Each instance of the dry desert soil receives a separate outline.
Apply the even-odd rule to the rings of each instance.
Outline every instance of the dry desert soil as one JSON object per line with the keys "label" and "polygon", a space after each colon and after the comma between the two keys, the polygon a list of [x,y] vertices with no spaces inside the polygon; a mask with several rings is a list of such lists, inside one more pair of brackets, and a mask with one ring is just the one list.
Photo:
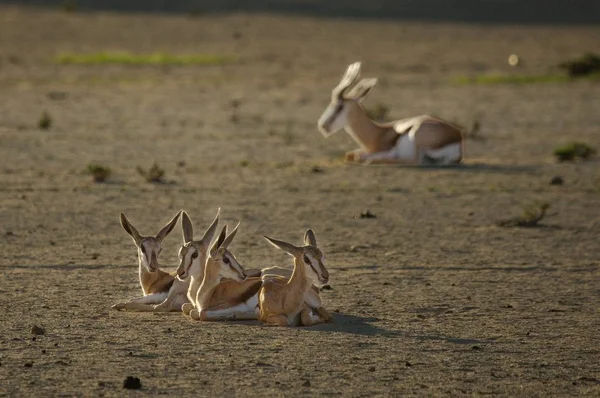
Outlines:
{"label": "dry desert soil", "polygon": [[[555,163],[551,153],[556,146],[575,139],[600,148],[600,85],[591,81],[493,85],[453,84],[454,77],[511,72],[506,59],[511,52],[522,56],[521,74],[548,74],[560,60],[599,48],[600,28],[591,26],[493,25],[409,22],[253,14],[122,14],[34,9],[0,6],[0,396],[123,396],[122,381],[128,376],[140,377],[142,389],[130,394],[185,396],[480,396],[600,396],[600,180],[598,161]],[[198,232],[208,226],[218,206],[226,223],[242,222],[232,249],[243,264],[254,267],[291,264],[289,257],[265,243],[262,234],[299,243],[306,228],[314,228],[330,274],[332,290],[323,291],[324,305],[334,313],[335,323],[308,328],[273,328],[254,323],[199,323],[178,314],[143,314],[110,310],[113,303],[140,296],[135,245],[118,224],[121,211],[145,234],[154,233],[181,208],[190,214]],[[364,76],[381,77],[365,105],[386,104],[395,119],[428,112],[467,125],[481,123],[479,137],[467,141],[466,165],[449,169],[344,165],[342,155],[356,146],[345,132],[324,140],[315,124],[347,64],[362,59]],[[52,60],[59,54],[103,51],[210,53],[237,57],[236,63],[212,66],[60,65]],[[549,214],[538,228],[502,228],[495,222],[521,214],[523,206],[536,201],[550,203]],[[174,270],[182,238],[179,224],[164,242],[161,263]],[[136,166],[149,167],[155,162],[166,171],[164,184],[147,183],[136,173]],[[83,171],[90,162],[109,166],[113,173],[106,183],[94,183]],[[40,129],[37,122],[45,111],[51,119],[50,129]],[[549,185],[554,175],[563,177],[564,185]],[[46,329],[42,336],[30,333],[33,325]],[[356,218],[367,209],[377,218]]]}

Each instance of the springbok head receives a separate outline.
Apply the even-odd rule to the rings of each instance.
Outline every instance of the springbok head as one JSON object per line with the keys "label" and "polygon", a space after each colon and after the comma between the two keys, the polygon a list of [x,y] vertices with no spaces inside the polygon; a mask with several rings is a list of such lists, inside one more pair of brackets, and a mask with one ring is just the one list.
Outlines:
{"label": "springbok head", "polygon": [[238,230],[239,224],[238,224],[231,233],[227,236],[227,226],[224,226],[218,238],[212,246],[206,263],[206,267],[210,267],[220,274],[223,277],[232,279],[238,281],[242,281],[246,279],[246,274],[244,269],[233,255],[228,249]]}
{"label": "springbok head", "polygon": [[296,267],[304,267],[304,273],[311,282],[318,287],[326,286],[329,281],[329,273],[326,269],[323,263],[324,256],[322,252],[318,249],[315,235],[311,228],[305,231],[304,240],[305,246],[298,246],[282,241],[270,238],[266,236],[265,237],[271,244],[293,256],[295,260]]}
{"label": "springbok head", "polygon": [[215,218],[200,240],[194,240],[194,236],[192,222],[186,212],[183,212],[182,219],[183,244],[180,249],[178,254],[180,261],[177,271],[178,278],[182,280],[186,278],[190,275],[201,276],[204,272],[204,268],[210,243],[216,231],[219,220],[220,209],[218,209]]}
{"label": "springbok head", "polygon": [[348,67],[340,82],[332,91],[331,101],[319,119],[318,124],[318,128],[325,137],[329,136],[344,128],[347,124],[347,118],[350,104],[354,102],[358,102],[362,101],[377,82],[377,78],[367,78],[359,81],[361,62],[356,62],[348,66]]}
{"label": "springbok head", "polygon": [[162,250],[161,244],[163,240],[172,230],[176,224],[182,211],[179,211],[174,218],[161,228],[159,232],[154,236],[141,236],[138,231],[129,221],[123,213],[120,214],[120,223],[123,228],[132,238],[138,250],[138,257],[141,265],[146,268],[148,272],[155,272],[158,268],[158,256]]}

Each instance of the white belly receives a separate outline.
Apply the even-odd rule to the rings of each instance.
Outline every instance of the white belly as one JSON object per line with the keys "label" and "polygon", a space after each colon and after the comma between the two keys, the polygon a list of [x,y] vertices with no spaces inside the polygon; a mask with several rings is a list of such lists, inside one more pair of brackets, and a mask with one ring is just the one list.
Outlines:
{"label": "white belly", "polygon": [[428,149],[424,151],[427,156],[437,160],[441,160],[441,164],[449,164],[456,163],[461,160],[462,156],[462,147],[460,143],[454,143],[438,149]]}
{"label": "white belly", "polygon": [[395,158],[411,161],[415,159],[416,147],[413,138],[408,134],[402,134],[397,141],[395,147]]}

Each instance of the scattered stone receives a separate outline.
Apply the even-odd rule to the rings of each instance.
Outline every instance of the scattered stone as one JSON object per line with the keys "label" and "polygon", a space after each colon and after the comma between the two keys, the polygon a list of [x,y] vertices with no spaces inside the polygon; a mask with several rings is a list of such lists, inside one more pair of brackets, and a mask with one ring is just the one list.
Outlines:
{"label": "scattered stone", "polygon": [[472,350],[480,350],[481,348],[481,347],[477,345],[473,345],[475,346],[472,346]]}
{"label": "scattered stone", "polygon": [[374,372],[376,370],[375,366],[370,366],[368,369],[369,372]]}
{"label": "scattered stone", "polygon": [[128,389],[141,389],[142,385],[140,379],[137,377],[129,376],[124,380],[123,384],[123,388]]}
{"label": "scattered stone", "polygon": [[45,329],[42,327],[35,325],[33,325],[31,329],[31,334],[36,335],[44,335],[45,333]]}
{"label": "scattered stone", "polygon": [[44,349],[42,349],[41,352],[42,354],[46,354],[46,350]]}
{"label": "scattered stone", "polygon": [[518,55],[516,54],[510,54],[508,58],[508,64],[513,67],[519,66],[520,62],[520,59]]}
{"label": "scattered stone", "polygon": [[103,387],[107,385],[106,384],[104,381],[99,381],[98,384],[99,387]]}
{"label": "scattered stone", "polygon": [[322,167],[318,166],[314,166],[311,168],[311,172],[314,173],[324,173],[324,169]]}
{"label": "scattered stone", "polygon": [[406,367],[411,367],[412,365],[410,362],[406,361],[405,364]]}
{"label": "scattered stone", "polygon": [[564,183],[564,179],[560,176],[555,176],[551,179],[550,184],[551,185],[563,185]]}
{"label": "scattered stone", "polygon": [[31,368],[33,366],[33,362],[28,362],[24,364],[24,367],[29,368]]}
{"label": "scattered stone", "polygon": [[510,304],[506,304],[502,306],[504,307],[503,308],[511,309],[515,307],[514,306]]}
{"label": "scattered stone", "polygon": [[303,384],[301,385],[305,387],[310,387],[311,385],[310,381],[308,379],[306,380],[305,380]]}

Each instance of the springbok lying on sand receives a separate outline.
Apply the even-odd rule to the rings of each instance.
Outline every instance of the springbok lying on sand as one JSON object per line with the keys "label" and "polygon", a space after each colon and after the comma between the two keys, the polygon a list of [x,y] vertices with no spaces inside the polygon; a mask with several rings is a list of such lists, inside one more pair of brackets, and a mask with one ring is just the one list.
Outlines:
{"label": "springbok lying on sand", "polygon": [[361,64],[357,62],[350,65],[338,85],[332,91],[331,102],[318,121],[318,128],[326,138],[344,128],[349,135],[360,145],[359,149],[346,153],[345,158],[347,162],[368,163],[393,163],[418,165],[435,164],[449,165],[459,163],[463,156],[463,133],[459,127],[446,121],[427,115],[423,115],[382,124],[372,121],[360,103],[377,83],[377,78],[359,79]]}
{"label": "springbok lying on sand", "polygon": [[120,221],[123,228],[132,238],[138,250],[139,268],[139,278],[144,296],[139,298],[132,299],[127,302],[118,303],[112,306],[113,309],[153,312],[160,312],[181,311],[181,306],[187,302],[186,294],[189,282],[181,281],[175,278],[176,274],[167,273],[159,268],[158,257],[162,250],[161,244],[164,238],[171,232],[180,216],[181,211],[154,236],[141,236],[137,230],[129,221],[123,213],[120,214]]}
{"label": "springbok lying on sand", "polygon": [[316,238],[313,231],[308,229],[305,234],[304,240],[305,246],[298,247],[286,242],[265,237],[270,243],[294,257],[294,271],[290,279],[274,276],[267,276],[264,281],[259,293],[260,320],[269,325],[284,326],[309,326],[320,323],[332,321],[332,317],[323,306],[317,290],[313,285],[320,286],[326,285],[329,280],[329,274],[323,264],[323,254],[317,247]]}

